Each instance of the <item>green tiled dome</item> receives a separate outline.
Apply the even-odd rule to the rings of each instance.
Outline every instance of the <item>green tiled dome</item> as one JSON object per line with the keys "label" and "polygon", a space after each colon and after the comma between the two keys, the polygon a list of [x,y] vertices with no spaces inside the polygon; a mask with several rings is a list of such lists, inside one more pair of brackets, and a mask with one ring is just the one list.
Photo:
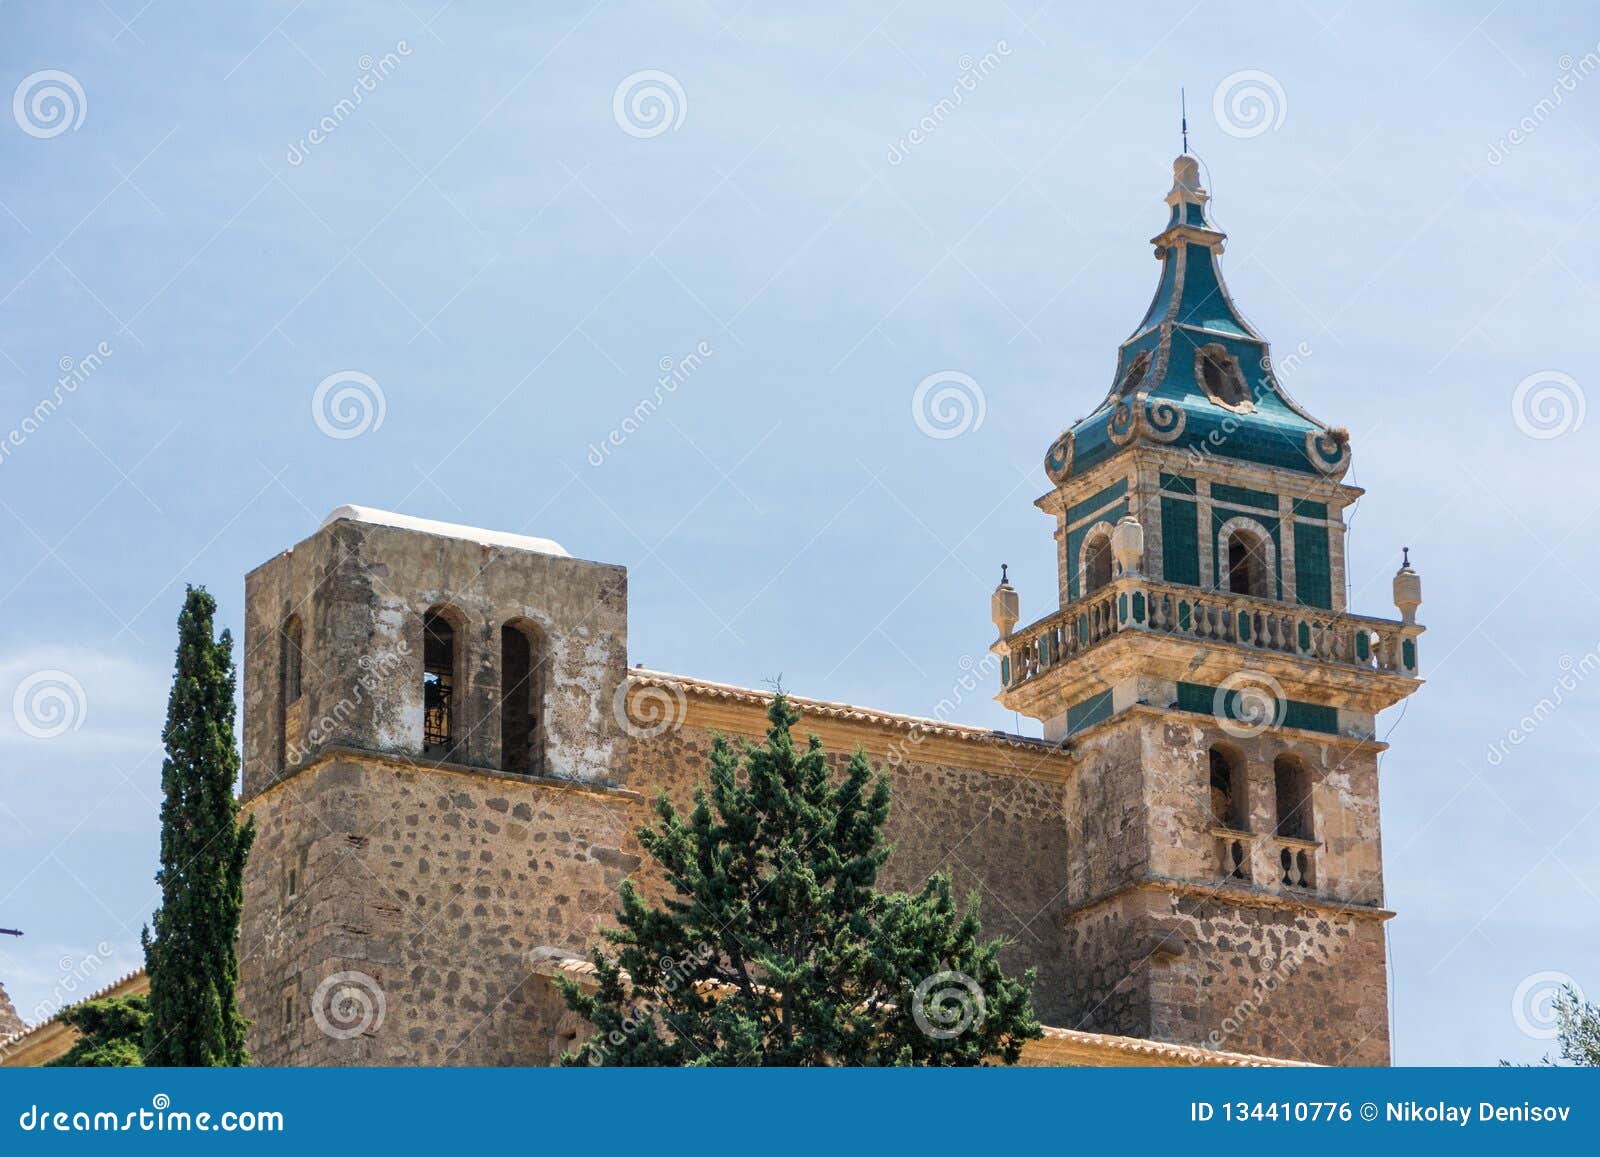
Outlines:
{"label": "green tiled dome", "polygon": [[1289,397],[1274,376],[1268,343],[1254,331],[1230,298],[1218,263],[1226,236],[1212,224],[1205,208],[1210,197],[1200,185],[1197,158],[1185,153],[1174,162],[1174,185],[1166,199],[1172,210],[1166,230],[1152,240],[1163,267],[1154,297],[1136,331],[1120,346],[1113,386],[1096,410],[1061,435],[1046,454],[1046,471],[1057,484],[1086,471],[1142,441],[1166,445],[1204,457],[1213,456],[1340,478],[1350,464],[1347,434],[1317,421]]}

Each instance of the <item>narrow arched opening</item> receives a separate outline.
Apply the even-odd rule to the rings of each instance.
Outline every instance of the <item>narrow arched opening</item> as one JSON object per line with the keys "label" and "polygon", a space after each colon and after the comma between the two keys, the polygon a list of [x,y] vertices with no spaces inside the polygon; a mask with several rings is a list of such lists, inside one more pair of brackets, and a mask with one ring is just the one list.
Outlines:
{"label": "narrow arched opening", "polygon": [[505,623],[501,629],[501,697],[500,701],[502,770],[520,774],[542,774],[544,767],[544,674],[547,665],[542,633],[532,624],[521,620]]}
{"label": "narrow arched opening", "polygon": [[423,748],[426,755],[441,758],[451,755],[459,746],[459,647],[460,633],[451,613],[446,608],[433,608],[423,616]]}
{"label": "narrow arched opening", "polygon": [[1272,570],[1270,540],[1250,529],[1242,527],[1234,530],[1227,540],[1227,588],[1230,592],[1260,598],[1270,598]]}
{"label": "narrow arched opening", "polygon": [[1215,746],[1209,749],[1209,780],[1211,817],[1215,827],[1236,831],[1248,831],[1247,809],[1241,762],[1226,750]]}
{"label": "narrow arched opening", "polygon": [[1113,578],[1113,560],[1109,532],[1098,528],[1086,542],[1083,549],[1083,594],[1089,595],[1108,585]]}
{"label": "narrow arched opening", "polygon": [[1310,776],[1304,764],[1292,756],[1282,755],[1274,760],[1274,779],[1277,835],[1293,839],[1310,840],[1314,838],[1314,820]]}

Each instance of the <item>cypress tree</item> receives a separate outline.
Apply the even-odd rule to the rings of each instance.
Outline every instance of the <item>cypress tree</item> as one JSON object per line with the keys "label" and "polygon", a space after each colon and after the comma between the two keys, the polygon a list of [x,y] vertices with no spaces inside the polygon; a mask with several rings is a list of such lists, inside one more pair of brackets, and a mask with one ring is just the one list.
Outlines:
{"label": "cypress tree", "polygon": [[235,673],[230,632],[213,639],[214,599],[202,588],[189,587],[180,617],[176,667],[163,736],[167,757],[163,765],[160,864],[156,878],[161,890],[161,905],[141,937],[151,986],[143,1062],[149,1066],[236,1066],[249,1063],[244,1037],[248,1024],[237,1007],[237,945],[244,865],[254,836],[253,820],[238,824],[234,786],[240,768],[234,728]]}
{"label": "cypress tree", "polygon": [[958,912],[947,876],[935,873],[916,894],[878,892],[874,884],[890,852],[882,831],[890,806],[890,788],[858,749],[841,777],[833,775],[816,736],[798,751],[790,731],[800,716],[781,691],[769,707],[766,747],[714,741],[707,786],[698,787],[686,816],[664,796],[655,805],[660,822],[639,831],[639,838],[677,893],[658,908],[646,904],[629,880],[620,885],[619,927],[605,933],[617,956],[593,952],[599,987],[591,992],[563,979],[565,1003],[596,1027],[596,1035],[562,1062],[571,1065],[977,1065],[993,1060],[1015,1064],[1025,1041],[1042,1035],[1030,1001],[1033,973],[1009,979],[997,961],[1004,940],[982,938],[976,897]]}

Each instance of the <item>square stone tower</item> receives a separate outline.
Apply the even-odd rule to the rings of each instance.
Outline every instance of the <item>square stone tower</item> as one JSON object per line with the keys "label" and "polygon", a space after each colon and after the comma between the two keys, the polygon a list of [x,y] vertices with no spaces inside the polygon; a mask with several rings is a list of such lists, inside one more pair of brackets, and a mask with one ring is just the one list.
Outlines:
{"label": "square stone tower", "polygon": [[542,945],[584,950],[614,906],[617,881],[637,861],[622,851],[633,793],[626,791],[626,570],[576,559],[548,540],[437,523],[355,507],[341,507],[309,538],[248,574],[246,582],[244,801],[259,830],[246,875],[240,993],[256,1061],[267,1064],[525,1064],[529,1026],[539,1019],[524,989],[527,952]]}
{"label": "square stone tower", "polygon": [[1019,630],[1017,593],[1005,578],[993,598],[1004,705],[1043,722],[1045,736],[1071,747],[1077,770],[1068,801],[1067,1026],[1330,1064],[1385,1064],[1389,1053],[1383,898],[1375,715],[1417,689],[1420,583],[1407,562],[1394,581],[1401,622],[1355,616],[1345,608],[1344,511],[1362,492],[1341,482],[1351,460],[1347,434],[1312,419],[1284,390],[1266,344],[1234,305],[1220,276],[1224,235],[1210,223],[1196,160],[1187,154],[1175,161],[1168,226],[1153,242],[1163,270],[1147,315],[1119,351],[1113,387],[1097,408],[1052,443],[1045,464],[1053,488],[1036,503],[1056,521],[1058,609]]}

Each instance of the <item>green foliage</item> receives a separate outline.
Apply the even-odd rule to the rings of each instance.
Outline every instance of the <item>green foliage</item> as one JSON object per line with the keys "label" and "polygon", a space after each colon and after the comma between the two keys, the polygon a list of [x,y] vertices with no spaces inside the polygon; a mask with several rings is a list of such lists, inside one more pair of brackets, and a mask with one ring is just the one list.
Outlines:
{"label": "green foliage", "polygon": [[1575,1065],[1586,1067],[1600,1067],[1600,1006],[1583,1000],[1577,990],[1565,985],[1555,999],[1555,1003],[1562,1059]]}
{"label": "green foliage", "polygon": [[1003,940],[982,940],[976,898],[958,912],[947,877],[936,873],[917,894],[882,894],[873,887],[890,850],[881,833],[891,804],[888,784],[857,750],[842,778],[832,776],[818,738],[798,752],[790,730],[800,717],[781,692],[770,706],[766,747],[715,740],[707,785],[696,789],[690,814],[683,815],[663,796],[656,805],[659,821],[638,835],[678,893],[658,909],[647,905],[629,880],[621,885],[620,927],[605,934],[618,948],[615,960],[594,952],[600,987],[591,993],[563,980],[565,1002],[599,1030],[589,1042],[562,1060],[568,1065],[975,1065],[996,1059],[1015,1064],[1024,1041],[1042,1035],[1029,1000],[1034,974],[1008,979],[997,962]]}
{"label": "green foliage", "polygon": [[76,1029],[79,1035],[67,1053],[47,1064],[51,1067],[137,1067],[143,1065],[142,1043],[149,1015],[147,996],[140,994],[84,1002],[60,1012],[58,1019]]}
{"label": "green foliage", "polygon": [[146,1066],[235,1066],[249,1063],[244,1036],[248,1024],[237,1008],[237,943],[244,866],[254,835],[253,821],[239,825],[234,787],[240,768],[234,729],[235,674],[230,632],[213,639],[215,602],[203,588],[189,588],[180,617],[176,667],[163,738],[168,753],[162,769],[161,847],[158,879],[162,903],[142,937],[151,988],[144,1050]]}

